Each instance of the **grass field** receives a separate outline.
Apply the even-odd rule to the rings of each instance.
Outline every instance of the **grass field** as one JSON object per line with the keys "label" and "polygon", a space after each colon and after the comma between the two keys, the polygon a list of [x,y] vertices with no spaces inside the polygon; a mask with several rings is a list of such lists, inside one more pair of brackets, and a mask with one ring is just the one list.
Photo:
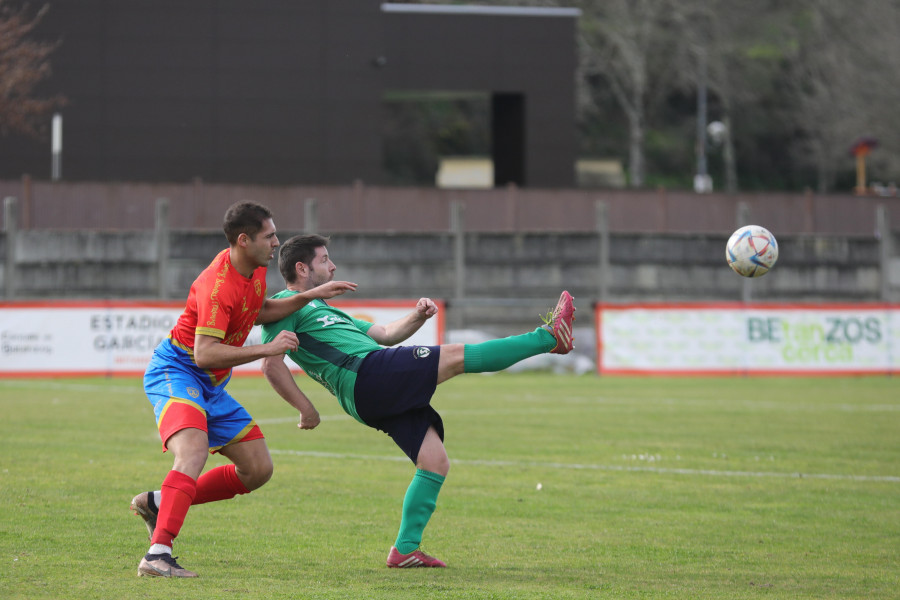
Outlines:
{"label": "grass field", "polygon": [[127,509],[134,493],[156,488],[172,463],[160,450],[151,410],[137,379],[0,380],[3,431],[0,463],[0,598],[118,599],[123,598],[225,599],[270,598],[708,598],[871,599],[900,597],[900,380],[889,378],[767,378],[647,379],[535,374],[460,377],[441,386],[434,403],[444,418],[452,467],[424,541],[424,548],[448,562],[450,569],[389,570],[382,564],[396,533],[401,502],[414,468],[386,436],[350,420],[320,386],[300,380],[324,416],[316,431],[298,431],[294,412],[257,377],[235,378],[229,389],[250,409],[266,433],[277,469],[271,482],[257,492],[230,501],[193,507],[175,549],[182,565],[201,574],[197,580],[138,579],[135,567],[148,546],[142,522]]}

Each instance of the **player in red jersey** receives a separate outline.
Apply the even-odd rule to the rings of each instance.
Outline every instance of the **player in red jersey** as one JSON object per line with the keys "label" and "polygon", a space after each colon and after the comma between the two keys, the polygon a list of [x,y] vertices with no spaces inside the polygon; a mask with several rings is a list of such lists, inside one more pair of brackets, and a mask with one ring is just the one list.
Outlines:
{"label": "player in red jersey", "polygon": [[[263,434],[248,412],[225,389],[233,367],[266,357],[282,355],[298,347],[297,335],[286,330],[267,343],[243,347],[253,325],[278,321],[317,298],[326,299],[356,289],[356,283],[334,281],[286,299],[266,298],[266,268],[279,244],[271,212],[265,206],[243,201],[230,207],[225,215],[223,228],[230,247],[220,252],[192,284],[184,311],[169,336],[158,345],[144,376],[144,387],[155,414],[164,449],[174,454],[174,463],[158,491],[140,493],[132,501],[131,508],[146,521],[152,545],[137,567],[140,576],[194,577],[198,574],[181,567],[172,555],[172,546],[191,505],[223,500],[258,489],[271,477],[273,466]],[[218,452],[233,462],[202,473],[209,453]]]}

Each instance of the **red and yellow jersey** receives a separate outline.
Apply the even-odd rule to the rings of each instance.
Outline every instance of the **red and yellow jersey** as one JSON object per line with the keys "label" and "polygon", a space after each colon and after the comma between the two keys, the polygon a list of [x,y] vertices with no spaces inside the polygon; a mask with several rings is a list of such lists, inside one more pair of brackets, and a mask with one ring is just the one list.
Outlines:
{"label": "red and yellow jersey", "polygon": [[[240,274],[231,263],[229,249],[225,249],[217,255],[210,265],[198,276],[191,286],[185,309],[169,335],[172,343],[187,352],[192,360],[196,333],[221,339],[223,343],[240,348],[247,338],[255,322],[266,297],[266,267],[257,267],[249,279]],[[208,370],[214,386],[228,379],[231,368]]]}

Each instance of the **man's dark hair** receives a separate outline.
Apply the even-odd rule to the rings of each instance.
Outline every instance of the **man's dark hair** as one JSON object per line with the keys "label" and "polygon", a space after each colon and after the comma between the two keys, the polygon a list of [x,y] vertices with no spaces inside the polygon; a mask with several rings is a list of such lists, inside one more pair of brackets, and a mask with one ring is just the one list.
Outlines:
{"label": "man's dark hair", "polygon": [[306,234],[292,237],[281,245],[279,252],[279,269],[286,283],[290,284],[296,282],[296,272],[295,267],[296,263],[301,262],[311,267],[311,263],[315,256],[317,247],[327,247],[330,238],[315,234]]}
{"label": "man's dark hair", "polygon": [[237,242],[238,238],[241,233],[247,234],[251,239],[255,239],[256,234],[262,229],[264,221],[273,217],[272,212],[266,207],[257,203],[245,201],[235,203],[229,207],[224,216],[223,229],[230,245],[234,246]]}

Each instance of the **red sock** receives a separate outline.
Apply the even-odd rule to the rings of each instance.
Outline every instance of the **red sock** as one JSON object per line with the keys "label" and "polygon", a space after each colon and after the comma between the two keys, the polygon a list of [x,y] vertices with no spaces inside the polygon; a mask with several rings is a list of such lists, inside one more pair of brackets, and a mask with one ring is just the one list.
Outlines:
{"label": "red sock", "polygon": [[162,544],[170,547],[180,531],[189,508],[195,496],[197,482],[189,476],[177,471],[173,470],[168,473],[161,486],[161,499],[156,527],[151,542],[155,544]]}
{"label": "red sock", "polygon": [[250,493],[236,474],[236,467],[233,463],[212,469],[203,474],[197,481],[196,495],[193,500],[193,505],[216,501],[230,499],[236,495]]}

